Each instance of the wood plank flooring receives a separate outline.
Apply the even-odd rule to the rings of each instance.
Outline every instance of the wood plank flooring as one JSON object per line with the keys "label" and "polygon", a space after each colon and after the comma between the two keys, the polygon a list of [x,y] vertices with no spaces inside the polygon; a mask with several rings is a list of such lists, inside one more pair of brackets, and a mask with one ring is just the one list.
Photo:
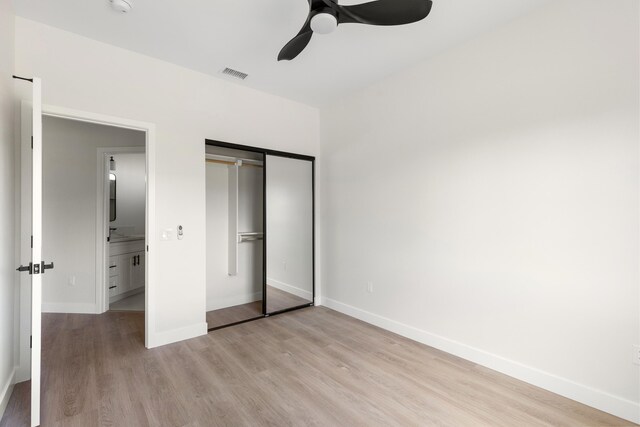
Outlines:
{"label": "wood plank flooring", "polygon": [[[43,426],[288,426],[526,426],[624,426],[632,424],[612,416],[322,307],[312,307],[271,317],[212,332],[205,336],[150,350],[143,347],[143,317],[142,313],[108,312],[102,315],[47,314],[43,316],[43,392],[42,415]],[[28,388],[18,385],[0,427],[21,427],[28,415]]]}

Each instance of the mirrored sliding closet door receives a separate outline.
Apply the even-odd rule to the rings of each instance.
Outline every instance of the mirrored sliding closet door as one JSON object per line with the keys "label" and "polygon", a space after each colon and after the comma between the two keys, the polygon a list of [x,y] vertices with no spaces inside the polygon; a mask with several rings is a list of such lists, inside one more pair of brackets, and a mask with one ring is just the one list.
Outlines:
{"label": "mirrored sliding closet door", "polygon": [[209,330],[263,317],[264,313],[263,290],[264,279],[263,204],[264,185],[263,154],[254,152],[207,145],[205,158],[206,178],[207,300],[206,317]]}
{"label": "mirrored sliding closet door", "polygon": [[266,271],[266,313],[271,314],[307,305],[313,302],[314,288],[314,251],[313,180],[314,168],[313,161],[297,158],[274,155],[265,155]]}

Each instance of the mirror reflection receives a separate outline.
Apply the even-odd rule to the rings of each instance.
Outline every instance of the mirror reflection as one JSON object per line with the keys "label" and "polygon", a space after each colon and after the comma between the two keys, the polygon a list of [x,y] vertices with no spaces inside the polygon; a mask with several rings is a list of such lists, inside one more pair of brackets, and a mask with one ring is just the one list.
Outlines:
{"label": "mirror reflection", "polygon": [[311,161],[298,159],[266,155],[266,210],[267,296],[267,313],[273,313],[308,304],[313,302],[313,165]]}
{"label": "mirror reflection", "polygon": [[116,175],[113,173],[109,173],[109,221],[112,222],[116,220]]}
{"label": "mirror reflection", "polygon": [[207,262],[206,317],[209,330],[263,316],[264,259],[263,254],[263,154],[207,145],[205,154],[206,180],[206,228]]}

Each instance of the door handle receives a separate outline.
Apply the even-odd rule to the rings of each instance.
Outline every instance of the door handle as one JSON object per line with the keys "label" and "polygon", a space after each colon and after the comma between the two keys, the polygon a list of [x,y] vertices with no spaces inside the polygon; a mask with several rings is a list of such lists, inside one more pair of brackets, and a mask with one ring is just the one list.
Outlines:
{"label": "door handle", "polygon": [[54,269],[54,263],[52,262],[48,264],[46,264],[43,260],[41,263],[41,270],[43,275],[45,272],[45,270],[49,270]]}
{"label": "door handle", "polygon": [[16,271],[23,272],[28,272],[31,276],[32,272],[33,264],[30,262],[28,266],[24,266],[22,265],[17,268]]}

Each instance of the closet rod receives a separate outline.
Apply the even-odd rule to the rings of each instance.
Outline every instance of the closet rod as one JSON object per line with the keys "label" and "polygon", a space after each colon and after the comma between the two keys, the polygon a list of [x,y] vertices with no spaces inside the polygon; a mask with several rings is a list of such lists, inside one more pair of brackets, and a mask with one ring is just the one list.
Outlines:
{"label": "closet rod", "polygon": [[243,166],[248,165],[253,166],[262,167],[263,163],[262,161],[253,159],[238,158],[229,156],[210,154],[206,153],[205,158],[206,162],[218,163],[223,164],[231,165],[235,165],[239,163]]}

